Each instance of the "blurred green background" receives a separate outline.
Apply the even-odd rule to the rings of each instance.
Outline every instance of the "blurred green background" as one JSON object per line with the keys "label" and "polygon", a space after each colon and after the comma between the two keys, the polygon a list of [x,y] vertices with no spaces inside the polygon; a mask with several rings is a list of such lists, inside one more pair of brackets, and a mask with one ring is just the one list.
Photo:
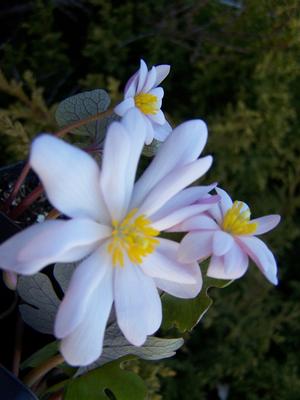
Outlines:
{"label": "blurred green background", "polygon": [[57,102],[77,92],[100,87],[108,90],[114,103],[119,100],[126,80],[138,67],[140,57],[150,65],[168,63],[172,66],[170,75],[163,84],[165,90],[164,109],[173,125],[192,118],[203,118],[209,125],[209,140],[205,152],[214,154],[214,164],[204,183],[216,181],[237,199],[247,201],[254,217],[270,213],[280,213],[283,219],[278,229],[265,237],[277,257],[280,271],[280,285],[274,289],[252,265],[245,277],[224,290],[210,290],[215,304],[190,336],[184,348],[174,359],[158,363],[141,363],[134,366],[148,381],[152,400],[251,399],[270,399],[292,400],[300,399],[299,353],[300,349],[299,217],[300,195],[300,6],[299,0],[251,0],[245,1],[213,0],[183,1],[143,0],[138,1],[78,0],[31,1],[2,1],[0,7],[1,72],[0,79],[0,164],[4,165],[26,158],[30,141],[38,132],[55,129],[54,114]]}

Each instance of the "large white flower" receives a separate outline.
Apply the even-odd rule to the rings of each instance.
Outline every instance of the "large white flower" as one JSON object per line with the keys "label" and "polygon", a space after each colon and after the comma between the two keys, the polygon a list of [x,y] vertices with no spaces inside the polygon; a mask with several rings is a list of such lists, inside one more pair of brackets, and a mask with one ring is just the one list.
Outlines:
{"label": "large white flower", "polygon": [[275,227],[280,221],[280,215],[270,215],[251,220],[249,207],[245,203],[238,201],[233,202],[229,196],[224,190],[217,188],[217,192],[220,197],[220,203],[212,207],[204,214],[186,220],[175,227],[171,230],[184,231],[190,231],[181,242],[179,250],[179,260],[183,262],[192,262],[196,260],[202,260],[211,256],[209,267],[207,273],[208,276],[220,279],[236,279],[244,275],[248,267],[250,257],[270,282],[274,284],[278,284],[276,261],[272,253],[264,243],[255,236],[268,232]]}
{"label": "large white flower", "polygon": [[55,324],[55,335],[62,339],[61,352],[70,365],[88,365],[101,355],[105,326],[114,303],[118,323],[127,340],[138,346],[143,344],[147,336],[154,333],[160,327],[162,316],[161,303],[158,288],[180,298],[192,298],[199,293],[202,283],[201,273],[197,262],[181,263],[176,259],[179,243],[159,237],[159,231],[165,230],[190,216],[209,208],[211,204],[190,205],[190,189],[183,189],[206,172],[212,163],[211,156],[198,159],[207,139],[206,125],[200,120],[189,121],[176,128],[161,148],[147,169],[134,185],[136,169],[147,131],[140,113],[131,109],[120,123],[116,122],[109,127],[105,142],[101,172],[95,161],[86,153],[50,135],[42,135],[33,142],[30,159],[30,164],[44,185],[48,198],[55,208],[71,219],[67,220],[54,220],[35,225],[19,233],[0,246],[1,268],[23,274],[33,274],[45,266],[55,262],[73,262],[82,260],[73,275],[68,289],[58,311]]}
{"label": "large white flower", "polygon": [[148,68],[145,62],[141,59],[140,64],[140,68],[128,81],[125,87],[124,96],[124,100],[113,109],[117,115],[124,116],[130,109],[134,108],[138,109],[143,117],[146,128],[146,134],[145,143],[150,144],[154,138],[163,142],[170,133],[172,129],[170,125],[166,120],[164,114],[161,110],[162,99],[164,94],[163,88],[157,86],[165,79],[170,70],[170,65],[163,65],[153,66],[148,72]]}

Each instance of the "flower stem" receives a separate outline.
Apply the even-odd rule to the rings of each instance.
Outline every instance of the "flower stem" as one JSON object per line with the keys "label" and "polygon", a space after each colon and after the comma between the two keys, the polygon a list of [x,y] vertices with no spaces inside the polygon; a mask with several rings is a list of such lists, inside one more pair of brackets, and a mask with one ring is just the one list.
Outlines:
{"label": "flower stem", "polygon": [[[90,122],[100,119],[102,119],[112,114],[114,108],[110,108],[104,112],[101,112],[81,120],[73,123],[53,133],[53,135],[57,137],[61,137],[75,129],[82,126],[87,124]],[[10,195],[9,196],[4,205],[4,211],[8,210],[16,196],[21,186],[24,182],[30,170],[30,166],[28,160],[23,168],[20,175],[17,180]],[[17,215],[21,215],[18,212]],[[22,210],[21,214],[24,211]]]}
{"label": "flower stem", "polygon": [[46,362],[39,366],[35,368],[31,371],[24,377],[23,381],[27,386],[31,387],[37,382],[46,374],[54,368],[63,363],[64,359],[62,355],[60,354],[59,354],[47,360]]}

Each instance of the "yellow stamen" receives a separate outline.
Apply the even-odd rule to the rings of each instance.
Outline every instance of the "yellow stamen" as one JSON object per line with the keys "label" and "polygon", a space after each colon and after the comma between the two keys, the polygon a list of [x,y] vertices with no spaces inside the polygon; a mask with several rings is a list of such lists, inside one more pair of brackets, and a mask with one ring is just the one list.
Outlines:
{"label": "yellow stamen", "polygon": [[138,93],[134,98],[136,107],[140,109],[140,111],[144,113],[145,114],[149,114],[153,115],[157,114],[158,110],[157,101],[158,100],[156,96],[152,94],[148,93]]}
{"label": "yellow stamen", "polygon": [[251,214],[249,209],[242,212],[241,211],[243,207],[244,203],[239,201],[235,201],[230,209],[226,213],[224,217],[222,226],[223,230],[229,233],[236,235],[246,235],[253,234],[257,230],[258,224],[254,222],[250,222],[250,216]]}
{"label": "yellow stamen", "polygon": [[160,234],[160,232],[151,227],[151,221],[143,215],[140,215],[134,219],[137,209],[132,209],[127,215],[121,223],[113,219],[112,226],[113,224],[112,238],[107,248],[112,257],[112,261],[114,266],[118,265],[122,267],[124,266],[124,252],[128,257],[133,264],[140,264],[145,256],[153,252],[160,241],[154,238]]}

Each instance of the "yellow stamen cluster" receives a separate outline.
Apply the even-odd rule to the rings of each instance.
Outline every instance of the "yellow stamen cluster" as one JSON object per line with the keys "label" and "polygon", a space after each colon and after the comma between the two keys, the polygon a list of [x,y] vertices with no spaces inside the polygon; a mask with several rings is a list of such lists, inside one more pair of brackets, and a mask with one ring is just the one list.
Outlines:
{"label": "yellow stamen cluster", "polygon": [[155,95],[148,93],[138,93],[134,98],[135,103],[136,107],[140,109],[140,111],[144,113],[145,114],[150,114],[154,115],[157,114],[158,110],[157,103],[157,98]]}
{"label": "yellow stamen cluster", "polygon": [[127,215],[121,223],[114,220],[113,225],[112,239],[108,246],[108,250],[112,257],[113,266],[124,266],[124,253],[126,253],[130,261],[135,264],[140,264],[145,256],[153,252],[160,241],[154,237],[159,235],[159,231],[155,230],[150,225],[152,222],[143,215],[140,215],[134,219],[137,209],[132,209]]}
{"label": "yellow stamen cluster", "polygon": [[250,216],[251,214],[249,209],[245,210],[246,211],[241,211],[243,207],[244,203],[239,201],[235,201],[230,209],[226,213],[224,217],[222,226],[223,230],[229,233],[236,235],[246,235],[255,233],[257,228],[258,224],[254,222],[250,222]]}

